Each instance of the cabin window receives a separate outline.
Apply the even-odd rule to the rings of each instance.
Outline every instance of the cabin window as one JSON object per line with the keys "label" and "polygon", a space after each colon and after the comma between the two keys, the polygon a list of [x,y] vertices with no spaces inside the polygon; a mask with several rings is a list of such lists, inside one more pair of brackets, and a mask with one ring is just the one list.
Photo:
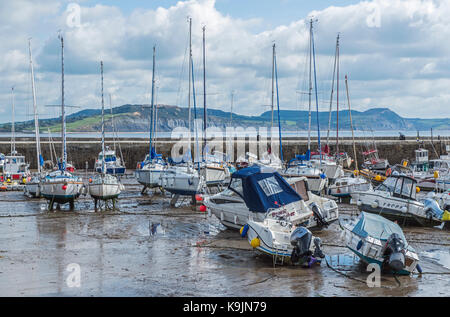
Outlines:
{"label": "cabin window", "polygon": [[277,194],[283,191],[274,176],[272,176],[258,181],[258,183],[263,190],[267,197],[275,194]]}
{"label": "cabin window", "polygon": [[233,191],[240,195],[242,197],[244,197],[243,193],[242,180],[243,179],[237,178],[233,178],[230,183],[229,188]]}

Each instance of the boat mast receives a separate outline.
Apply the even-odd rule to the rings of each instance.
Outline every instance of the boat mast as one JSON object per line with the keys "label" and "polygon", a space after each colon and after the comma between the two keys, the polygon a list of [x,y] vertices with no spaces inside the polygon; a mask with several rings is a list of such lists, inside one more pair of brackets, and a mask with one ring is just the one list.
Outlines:
{"label": "boat mast", "polygon": [[282,139],[281,130],[280,112],[279,99],[278,81],[277,68],[276,57],[275,44],[273,46],[273,57],[275,73],[276,84],[277,102],[278,123],[279,136],[280,156],[281,161],[283,161]]}
{"label": "boat mast", "polygon": [[154,144],[155,152],[156,154],[156,149],[157,131],[158,113],[158,94],[159,88],[160,87],[156,86],[155,100],[154,111],[155,112],[154,117],[154,137],[153,137],[155,141]]}
{"label": "boat mast", "polygon": [[340,62],[339,57],[340,59],[339,52],[339,33],[337,36],[336,46],[337,66],[337,75],[336,79],[337,83],[336,93],[337,97],[337,114],[336,133],[336,153],[338,156],[340,152],[339,151],[339,68]]}
{"label": "boat mast", "polygon": [[188,117],[189,145],[189,153],[191,153],[191,142],[192,144],[191,135],[191,86],[192,66],[192,38],[191,34],[192,26],[192,18],[189,18],[189,67],[188,65],[189,71],[189,79],[188,100]]}
{"label": "boat mast", "polygon": [[346,74],[345,79],[346,89],[348,106],[349,110],[350,123],[351,127],[353,144],[353,149],[355,160],[355,169],[358,170],[358,164],[356,152],[356,148],[354,135],[354,131],[353,127],[351,110],[349,94],[348,89],[348,79]]}
{"label": "boat mast", "polygon": [[309,104],[308,125],[308,150],[312,149],[311,148],[311,111],[312,91],[312,35],[313,21],[311,18],[310,23],[310,31],[309,52],[309,94]]}
{"label": "boat mast", "polygon": [[[203,146],[204,152],[206,149],[206,138],[207,120],[207,116],[206,95],[206,51],[205,38],[205,34],[206,26],[203,26],[202,31],[203,29],[203,101],[204,105],[203,122]],[[202,152],[205,154],[207,153]]]}
{"label": "boat mast", "polygon": [[11,88],[12,102],[12,114],[11,137],[11,155],[15,155],[16,150],[15,149],[15,102],[14,91],[14,87]]}
{"label": "boat mast", "polygon": [[321,167],[322,161],[322,154],[320,138],[320,131],[319,112],[318,98],[317,87],[316,68],[315,57],[315,48],[314,43],[313,32],[311,32],[311,40],[313,56],[314,74],[314,84],[315,90],[316,110],[317,120],[318,140],[318,145],[320,158],[319,162],[319,166]]}
{"label": "boat mast", "polygon": [[153,58],[152,77],[152,88],[151,101],[150,130],[150,142],[149,155],[149,159],[152,160],[152,149],[153,143],[152,145],[153,137],[153,126],[154,106],[154,97],[155,77],[155,60],[156,50],[156,46],[153,46]]}
{"label": "boat mast", "polygon": [[338,34],[336,44],[336,49],[334,63],[333,72],[331,92],[330,101],[329,114],[329,118],[327,135],[327,139],[326,143],[328,147],[329,144],[329,137],[331,128],[332,112],[332,106],[334,90],[334,83],[336,70],[337,56],[337,48],[339,36]]}
{"label": "boat mast", "polygon": [[62,127],[61,131],[62,143],[62,147],[61,160],[62,160],[60,168],[63,172],[66,168],[67,153],[66,148],[66,128],[65,117],[64,94],[64,42],[63,37],[60,33],[59,37],[61,41],[61,121]]}
{"label": "boat mast", "polygon": [[274,116],[274,84],[275,66],[275,42],[273,45],[272,64],[272,73],[271,92],[271,134],[273,130]]}
{"label": "boat mast", "polygon": [[35,82],[34,75],[34,71],[32,55],[31,43],[31,39],[29,39],[29,54],[30,58],[31,80],[32,89],[33,101],[34,117],[35,125],[35,133],[36,145],[37,165],[37,169],[39,175],[41,172],[41,148],[40,144],[39,127],[38,115],[36,99]]}
{"label": "boat mast", "polygon": [[101,70],[101,91],[102,111],[102,174],[105,175],[105,142],[104,115],[104,96],[103,77],[103,61],[100,62]]}

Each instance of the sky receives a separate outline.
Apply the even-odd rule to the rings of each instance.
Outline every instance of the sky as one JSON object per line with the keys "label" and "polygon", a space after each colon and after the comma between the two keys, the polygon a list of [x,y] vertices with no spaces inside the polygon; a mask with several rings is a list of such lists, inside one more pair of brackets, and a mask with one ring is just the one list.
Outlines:
{"label": "sky", "polygon": [[299,1],[295,0],[190,0],[186,1],[158,0],[63,1],[59,0],[0,0],[0,123],[12,120],[12,87],[14,87],[15,121],[32,120],[32,100],[28,43],[31,37],[38,109],[40,118],[59,116],[59,108],[47,106],[61,104],[61,52],[58,34],[64,35],[65,51],[65,100],[69,113],[84,109],[101,107],[100,74],[100,61],[104,61],[104,77],[106,105],[149,104],[151,99],[152,49],[156,44],[156,100],[161,104],[188,106],[188,75],[187,70],[188,16],[192,18],[192,37],[196,100],[197,107],[203,107],[202,26],[206,27],[206,94],[208,107],[229,112],[233,93],[233,111],[245,115],[258,115],[271,109],[272,45],[276,44],[279,105],[282,110],[307,110],[309,21],[313,17],[318,99],[318,106],[321,111],[329,110],[336,40],[340,36],[340,63],[339,90],[334,88],[333,109],[336,109],[338,92],[340,109],[348,109],[344,78],[347,74],[352,109],[362,111],[372,108],[389,108],[405,118],[435,118],[450,117],[450,4],[448,0]]}

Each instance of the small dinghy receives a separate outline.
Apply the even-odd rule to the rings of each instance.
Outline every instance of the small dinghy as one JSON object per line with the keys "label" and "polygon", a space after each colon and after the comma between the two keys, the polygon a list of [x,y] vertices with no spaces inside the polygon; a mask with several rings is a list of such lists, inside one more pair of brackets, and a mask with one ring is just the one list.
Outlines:
{"label": "small dinghy", "polygon": [[346,223],[340,222],[340,226],[342,230],[342,238],[345,242],[346,247],[358,256],[364,262],[368,264],[373,263],[378,264],[382,270],[397,274],[408,275],[417,269],[420,274],[421,269],[418,264],[419,258],[416,252],[408,243],[400,227],[395,223],[381,216],[364,212],[361,212],[358,218],[353,219]]}

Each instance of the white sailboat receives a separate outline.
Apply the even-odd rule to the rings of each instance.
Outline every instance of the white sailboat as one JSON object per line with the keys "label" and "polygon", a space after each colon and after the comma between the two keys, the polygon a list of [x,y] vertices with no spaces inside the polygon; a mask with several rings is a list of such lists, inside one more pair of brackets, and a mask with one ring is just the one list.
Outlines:
{"label": "white sailboat", "polygon": [[150,122],[150,142],[149,153],[139,167],[135,172],[135,176],[138,182],[144,186],[142,192],[143,192],[148,188],[156,188],[162,186],[161,179],[161,175],[163,171],[167,166],[167,165],[162,158],[162,156],[157,154],[153,143],[154,138],[153,133],[154,127],[156,126],[156,122],[153,122],[154,116],[153,114],[154,110],[154,101],[155,79],[155,70],[156,52],[156,48],[154,45],[153,50],[153,58],[152,81],[151,113]]}
{"label": "white sailboat", "polygon": [[59,36],[61,43],[61,67],[62,71],[61,90],[61,123],[62,127],[61,131],[62,143],[62,150],[61,157],[58,163],[58,170],[51,172],[42,179],[40,192],[42,197],[44,197],[48,202],[49,211],[53,209],[54,203],[61,204],[70,203],[70,209],[74,209],[74,202],[81,194],[84,188],[84,185],[81,177],[73,176],[67,169],[66,128],[64,98],[64,44],[63,35]]}
{"label": "white sailboat", "polygon": [[[95,209],[97,209],[97,204],[98,200],[107,201],[111,200],[113,204],[113,210],[115,207],[115,202],[120,194],[124,187],[120,182],[116,176],[106,173],[106,164],[104,158],[102,161],[101,173],[94,176],[94,178],[89,180],[89,185],[88,187],[90,196],[94,199],[95,205]],[[104,117],[104,107],[103,72],[103,63],[101,60],[100,64],[101,68],[101,84],[102,106],[102,157],[105,157],[105,140]]]}
{"label": "white sailboat", "polygon": [[[197,168],[194,168],[190,157],[185,166],[173,166],[166,169],[161,173],[161,186],[167,191],[175,195],[175,200],[180,196],[189,196],[193,197],[197,194],[203,192],[205,184],[204,179],[200,172],[200,161],[197,128],[196,123],[194,127],[196,134],[195,138],[197,145],[196,143],[197,155],[195,156],[197,159]],[[192,53],[192,39],[191,35],[192,25],[192,19],[189,17],[189,80],[188,103],[188,108],[189,116],[188,120],[189,130],[189,150],[191,143],[191,82],[192,84],[192,93],[194,104],[194,114],[196,114],[195,101],[195,92]]]}
{"label": "white sailboat", "polygon": [[31,40],[29,40],[29,52],[30,60],[31,82],[34,114],[35,128],[36,151],[37,171],[25,185],[24,192],[27,195],[31,197],[40,197],[40,184],[42,176],[42,170],[43,160],[41,152],[40,140],[39,131],[39,123],[37,107],[36,98],[35,84],[34,75],[34,71],[31,46]]}

